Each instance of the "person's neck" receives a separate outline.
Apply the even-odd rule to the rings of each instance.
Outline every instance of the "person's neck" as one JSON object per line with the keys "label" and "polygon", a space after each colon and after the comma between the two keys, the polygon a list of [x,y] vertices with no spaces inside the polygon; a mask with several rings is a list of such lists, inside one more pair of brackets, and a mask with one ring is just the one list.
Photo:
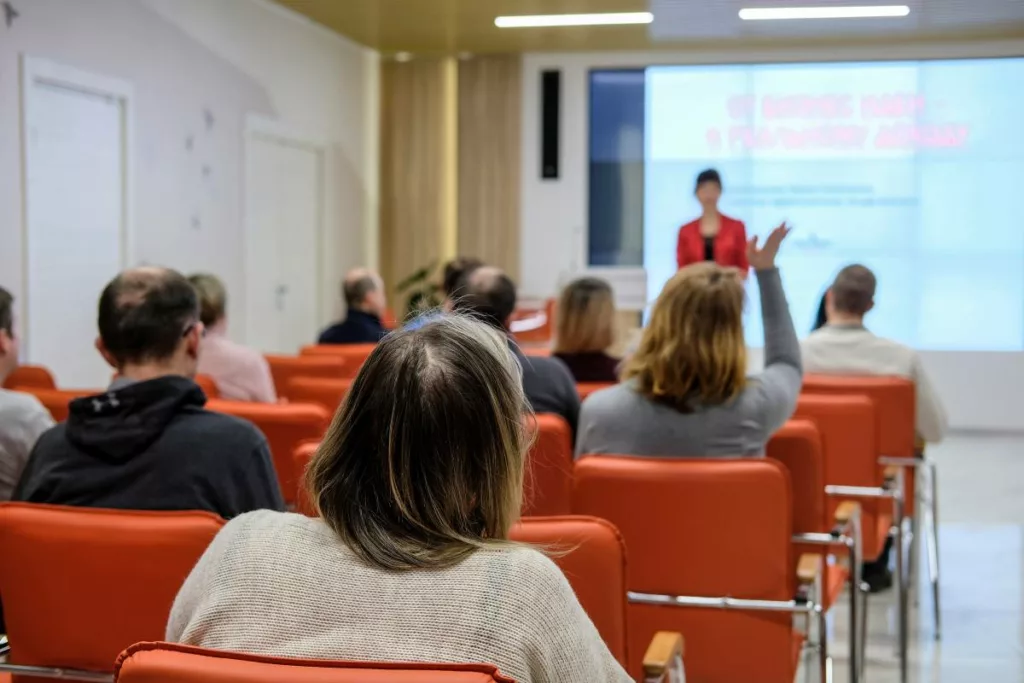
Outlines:
{"label": "person's neck", "polygon": [[709,221],[714,221],[720,219],[720,214],[716,205],[715,207],[704,207],[702,216],[702,220]]}
{"label": "person's neck", "polygon": [[191,378],[192,374],[183,368],[173,363],[151,363],[149,364],[128,364],[119,369],[117,376],[123,378],[136,382],[141,382],[167,376],[177,376]]}
{"label": "person's neck", "polygon": [[351,311],[374,317],[379,319],[380,315],[375,311],[369,308],[359,307],[354,307]]}
{"label": "person's neck", "polygon": [[827,324],[833,326],[863,326],[863,316],[848,313],[834,312],[828,315]]}
{"label": "person's neck", "polygon": [[222,318],[206,328],[206,333],[218,336],[226,336],[227,330],[227,324],[226,319]]}

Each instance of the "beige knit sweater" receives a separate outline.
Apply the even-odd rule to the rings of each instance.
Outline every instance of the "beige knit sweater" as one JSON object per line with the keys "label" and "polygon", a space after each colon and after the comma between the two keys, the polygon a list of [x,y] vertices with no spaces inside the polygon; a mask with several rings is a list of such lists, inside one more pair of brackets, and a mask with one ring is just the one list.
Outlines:
{"label": "beige knit sweater", "polygon": [[293,514],[259,511],[237,517],[223,528],[187,579],[174,604],[167,630],[168,641],[250,653],[306,658],[494,664],[519,683],[581,683],[626,682],[631,680],[608,650],[558,567],[537,551],[521,547],[480,551],[449,569],[391,572],[369,566],[348,549],[323,522]]}

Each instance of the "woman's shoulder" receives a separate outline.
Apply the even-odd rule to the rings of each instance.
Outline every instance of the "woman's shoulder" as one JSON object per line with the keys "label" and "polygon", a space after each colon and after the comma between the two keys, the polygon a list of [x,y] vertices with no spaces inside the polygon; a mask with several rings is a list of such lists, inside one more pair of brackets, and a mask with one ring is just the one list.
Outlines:
{"label": "woman's shoulder", "polygon": [[736,218],[729,216],[725,214],[720,214],[720,219],[723,226],[728,225],[734,227],[745,228],[744,222]]}
{"label": "woman's shoulder", "polygon": [[281,538],[286,535],[297,539],[306,538],[320,540],[329,530],[321,520],[294,513],[287,513],[264,509],[248,512],[231,519],[221,530],[218,535],[218,541],[236,546],[243,545],[263,545],[279,547]]}
{"label": "woman's shoulder", "polygon": [[689,232],[695,230],[699,230],[700,222],[700,218],[697,218],[680,226],[680,232]]}
{"label": "woman's shoulder", "polygon": [[559,567],[549,557],[539,550],[528,545],[513,544],[507,547],[481,550],[473,554],[469,564],[483,570],[489,575],[497,575],[508,579],[500,583],[508,593],[517,594],[530,603],[534,603],[542,596],[550,596],[568,588],[568,583]]}

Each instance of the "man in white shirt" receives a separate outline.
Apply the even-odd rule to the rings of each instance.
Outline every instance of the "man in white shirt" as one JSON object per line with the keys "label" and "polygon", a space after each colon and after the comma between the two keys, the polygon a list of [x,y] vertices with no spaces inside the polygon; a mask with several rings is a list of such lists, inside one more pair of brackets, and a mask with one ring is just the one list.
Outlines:
{"label": "man in white shirt", "polygon": [[[50,414],[36,398],[30,394],[0,389],[0,502],[9,500],[29,457],[30,452],[41,434],[53,426],[54,422]],[[18,364],[18,341],[13,332],[13,296],[0,286],[0,383],[2,383]]]}
{"label": "man in white shirt", "polygon": [[942,440],[948,428],[948,420],[945,410],[928,377],[918,354],[915,350],[893,341],[873,335],[863,324],[864,316],[873,308],[876,280],[871,270],[861,265],[850,265],[840,271],[826,296],[827,324],[810,335],[802,344],[802,356],[804,371],[809,373],[901,376],[912,380],[916,386],[916,429],[919,437],[925,441],[934,443]]}

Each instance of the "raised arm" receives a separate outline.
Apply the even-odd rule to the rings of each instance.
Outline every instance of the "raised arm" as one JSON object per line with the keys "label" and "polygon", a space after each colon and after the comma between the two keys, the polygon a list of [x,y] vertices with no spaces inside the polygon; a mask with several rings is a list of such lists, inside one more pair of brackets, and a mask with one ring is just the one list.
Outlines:
{"label": "raised arm", "polygon": [[752,238],[748,244],[748,259],[755,272],[760,292],[764,335],[765,368],[757,388],[763,424],[768,434],[779,428],[791,415],[795,407],[802,382],[802,367],[799,342],[789,310],[782,284],[780,272],[774,264],[779,247],[790,229],[784,224],[774,230],[767,239],[763,248],[758,248],[758,237]]}

